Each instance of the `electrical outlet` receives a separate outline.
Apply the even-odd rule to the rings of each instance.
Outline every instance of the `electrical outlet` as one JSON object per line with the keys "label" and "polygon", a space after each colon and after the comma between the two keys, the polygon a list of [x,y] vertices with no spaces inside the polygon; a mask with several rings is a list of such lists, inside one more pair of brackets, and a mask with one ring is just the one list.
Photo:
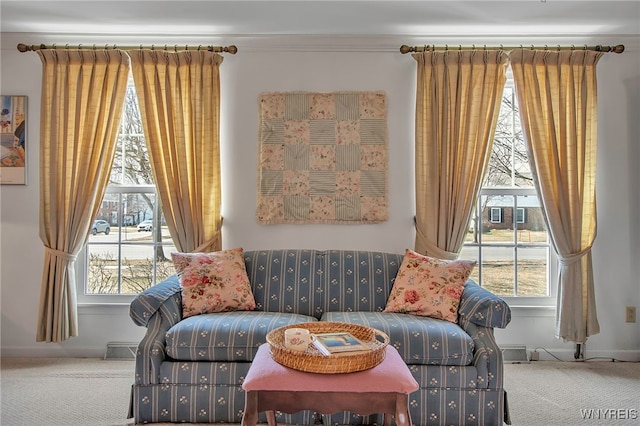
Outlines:
{"label": "electrical outlet", "polygon": [[626,309],[626,322],[629,323],[635,323],[636,321],[636,307],[632,306],[627,306]]}
{"label": "electrical outlet", "polygon": [[539,357],[540,355],[538,351],[536,350],[530,352],[530,361],[539,361],[540,358]]}

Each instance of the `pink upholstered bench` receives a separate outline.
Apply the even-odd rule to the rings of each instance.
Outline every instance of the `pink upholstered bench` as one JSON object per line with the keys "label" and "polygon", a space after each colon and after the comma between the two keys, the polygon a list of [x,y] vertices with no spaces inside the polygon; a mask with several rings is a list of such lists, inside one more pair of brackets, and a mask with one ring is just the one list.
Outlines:
{"label": "pink upholstered bench", "polygon": [[247,393],[242,422],[242,426],[252,426],[256,424],[259,412],[266,411],[269,426],[276,426],[275,411],[293,413],[303,410],[311,410],[324,414],[330,414],[342,411],[351,411],[361,415],[384,413],[384,426],[391,426],[391,418],[395,416],[397,426],[412,426],[408,406],[408,394],[417,390],[419,386],[395,348],[388,346],[384,360],[374,368],[354,373],[332,374],[307,373],[282,366],[271,358],[269,344],[263,344],[259,349],[242,386]]}

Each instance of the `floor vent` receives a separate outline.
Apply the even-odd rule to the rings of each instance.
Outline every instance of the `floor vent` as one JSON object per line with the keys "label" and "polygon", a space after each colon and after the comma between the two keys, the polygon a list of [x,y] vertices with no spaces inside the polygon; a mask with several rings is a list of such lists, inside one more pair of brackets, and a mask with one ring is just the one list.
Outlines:
{"label": "floor vent", "polygon": [[527,355],[526,346],[522,345],[512,345],[500,347],[503,355],[503,362],[506,363],[518,364],[523,363],[530,363]]}
{"label": "floor vent", "polygon": [[137,343],[119,342],[108,342],[106,352],[104,358],[105,359],[134,360],[137,349]]}

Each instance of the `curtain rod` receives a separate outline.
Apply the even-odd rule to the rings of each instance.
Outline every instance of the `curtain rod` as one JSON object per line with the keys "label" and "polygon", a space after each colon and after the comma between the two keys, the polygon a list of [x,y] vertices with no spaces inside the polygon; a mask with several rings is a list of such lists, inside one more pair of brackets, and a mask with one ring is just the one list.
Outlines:
{"label": "curtain rod", "polygon": [[404,54],[412,52],[418,52],[440,50],[449,50],[453,51],[458,50],[474,50],[478,49],[503,50],[511,50],[521,48],[525,48],[544,50],[553,50],[557,51],[564,50],[591,50],[601,52],[611,52],[621,54],[625,49],[624,45],[620,44],[615,46],[601,46],[603,45],[589,46],[585,45],[580,47],[573,46],[560,46],[550,47],[546,45],[543,47],[525,46],[521,45],[516,47],[512,46],[487,47],[486,45],[477,47],[474,45],[471,47],[460,45],[456,47],[428,45],[422,46],[412,46],[402,45],[400,48],[400,52]]}
{"label": "curtain rod", "polygon": [[106,44],[102,47],[95,44],[86,46],[79,44],[75,46],[70,46],[67,44],[63,46],[54,44],[50,45],[41,44],[37,45],[30,45],[19,43],[17,46],[18,51],[23,52],[51,49],[89,49],[98,50],[96,49],[107,50],[117,49],[124,50],[130,50],[143,49],[164,51],[193,50],[204,50],[212,52],[221,52],[233,54],[236,54],[238,50],[235,45],[225,46],[206,46],[200,45],[196,46],[182,45],[167,46],[169,45],[159,46],[154,45],[148,46],[139,45],[137,46],[119,46],[115,44],[111,45]]}

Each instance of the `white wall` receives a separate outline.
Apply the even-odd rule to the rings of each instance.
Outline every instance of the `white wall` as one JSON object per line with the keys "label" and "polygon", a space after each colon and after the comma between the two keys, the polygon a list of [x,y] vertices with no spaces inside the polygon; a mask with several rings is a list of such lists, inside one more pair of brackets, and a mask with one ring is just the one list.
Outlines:
{"label": "white wall", "polygon": [[[225,247],[264,248],[348,248],[400,252],[413,245],[413,132],[415,81],[415,63],[409,56],[398,53],[399,44],[412,42],[388,37],[351,38],[329,37],[322,38],[286,37],[257,39],[237,37],[219,42],[238,45],[239,53],[234,56],[226,55],[221,68],[222,91],[223,237]],[[388,95],[390,214],[389,222],[373,225],[260,225],[255,221],[258,93],[278,91],[335,91],[340,90],[384,90]],[[628,45],[624,55],[605,54],[599,65],[599,99],[598,208],[599,230],[593,253],[601,332],[587,342],[587,356],[601,355],[640,360],[640,328],[638,324],[624,324],[624,306],[640,306],[640,228],[638,220],[640,209],[640,126],[640,56],[637,39],[617,39],[610,42]],[[4,94],[28,96],[28,184],[24,186],[0,186],[0,223],[1,347],[3,356],[103,356],[107,342],[131,342],[139,340],[145,330],[134,325],[128,317],[128,306],[79,306],[80,336],[59,344],[35,343],[37,314],[44,253],[38,231],[39,189],[38,153],[41,64],[36,53],[19,53],[15,47],[18,42],[32,43],[75,42],[70,38],[23,34],[2,34],[0,92]],[[513,320],[507,329],[495,332],[500,344],[525,344],[531,349],[541,346],[570,358],[574,346],[554,339],[554,310],[513,307]],[[105,40],[85,40],[81,43],[105,43]],[[191,44],[206,44],[195,39]]]}

